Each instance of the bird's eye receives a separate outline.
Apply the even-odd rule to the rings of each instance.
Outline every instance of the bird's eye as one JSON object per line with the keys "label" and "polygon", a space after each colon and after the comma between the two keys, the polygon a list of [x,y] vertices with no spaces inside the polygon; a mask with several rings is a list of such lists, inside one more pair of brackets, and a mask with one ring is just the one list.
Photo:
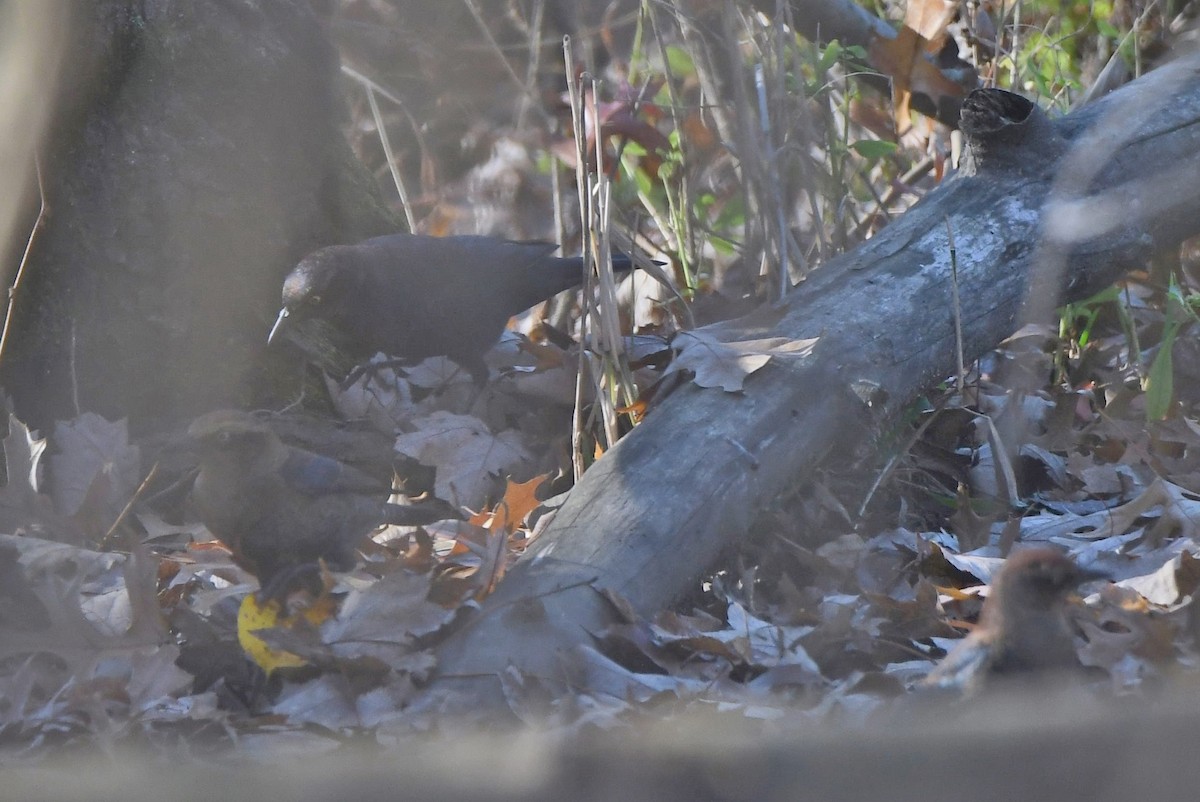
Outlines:
{"label": "bird's eye", "polygon": [[222,431],[217,433],[216,438],[217,442],[223,445],[227,445],[231,441],[232,437],[230,432],[226,431]]}
{"label": "bird's eye", "polygon": [[321,304],[321,297],[318,293],[317,295],[311,295],[307,300],[307,304],[314,306]]}

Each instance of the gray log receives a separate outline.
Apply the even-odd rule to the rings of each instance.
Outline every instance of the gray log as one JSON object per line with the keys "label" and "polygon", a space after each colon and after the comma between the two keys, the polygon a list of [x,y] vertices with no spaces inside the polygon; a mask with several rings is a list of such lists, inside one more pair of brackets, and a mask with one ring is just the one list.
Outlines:
{"label": "gray log", "polygon": [[599,591],[615,590],[643,615],[652,615],[694,587],[722,550],[739,540],[763,505],[806,478],[830,451],[853,449],[899,413],[915,396],[955,371],[956,359],[948,222],[955,236],[966,360],[978,356],[1028,320],[1049,321],[1055,305],[1085,297],[1160,250],[1200,231],[1200,59],[1194,56],[1161,69],[1066,117],[1051,122],[1024,100],[990,89],[970,96],[962,121],[972,147],[960,171],[871,241],[825,265],[789,295],[781,310],[766,310],[736,322],[745,337],[820,338],[810,357],[773,362],[751,377],[739,395],[687,386],[675,393],[584,475],[546,531],[470,624],[445,642],[427,702],[500,700],[498,674],[510,666],[545,681],[581,682],[565,674],[563,656],[613,619],[613,608]]}
{"label": "gray log", "polygon": [[1194,799],[1200,775],[1194,748],[1200,713],[1193,687],[1182,681],[1166,698],[1130,700],[1105,708],[1076,694],[1033,689],[972,701],[971,705],[851,726],[805,720],[802,713],[765,724],[731,714],[678,716],[642,727],[623,725],[589,732],[464,733],[441,721],[437,737],[406,738],[389,747],[339,742],[332,733],[269,732],[241,740],[228,752],[169,752],[170,746],[120,750],[118,760],[104,753],[76,750],[55,760],[32,758],[0,769],[7,798],[33,802],[158,801],[164,799],[163,754],[170,755],[171,798],[265,801],[419,800],[423,802],[608,802],[622,799],[664,802],[788,800],[922,802],[939,798],[968,798],[975,802],[1026,800],[1065,802],[1115,802]]}

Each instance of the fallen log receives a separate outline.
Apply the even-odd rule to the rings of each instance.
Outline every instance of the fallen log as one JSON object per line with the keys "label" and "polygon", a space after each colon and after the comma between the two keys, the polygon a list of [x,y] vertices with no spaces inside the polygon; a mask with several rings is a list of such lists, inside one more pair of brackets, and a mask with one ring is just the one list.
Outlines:
{"label": "fallen log", "polygon": [[501,700],[500,675],[536,677],[553,688],[579,690],[585,678],[570,676],[570,652],[613,619],[614,609],[603,591],[615,591],[643,615],[652,615],[692,588],[721,552],[743,535],[765,503],[806,478],[833,449],[849,450],[894,419],[918,394],[957,370],[952,258],[956,267],[965,359],[974,359],[1028,321],[1049,321],[1057,304],[1085,298],[1158,251],[1200,231],[1200,58],[1194,55],[1169,65],[1063,118],[1051,120],[1026,99],[997,90],[978,90],[964,102],[962,127],[970,145],[960,171],[869,242],[817,270],[776,308],[716,327],[722,339],[776,336],[817,341],[807,356],[773,361],[749,378],[742,394],[684,386],[586,473],[545,532],[470,623],[444,642],[426,703],[480,705]]}
{"label": "fallen log", "polygon": [[[171,779],[178,788],[203,788],[206,797],[231,802],[290,799],[317,800],[400,798],[489,802],[594,802],[622,799],[692,802],[699,799],[743,800],[812,799],[827,802],[923,802],[967,788],[972,802],[1008,802],[1017,798],[1063,802],[1123,802],[1136,799],[1191,800],[1200,779],[1200,766],[1194,758],[1195,733],[1200,726],[1200,702],[1186,680],[1159,697],[1106,706],[1059,689],[1025,688],[972,701],[970,706],[897,717],[856,726],[795,718],[767,725],[729,716],[692,715],[583,733],[531,732],[500,739],[489,733],[455,733],[453,737],[408,738],[388,747],[353,742],[319,751],[317,744],[334,740],[330,733],[266,733],[217,755],[164,744],[126,746],[117,754],[77,749],[50,759],[10,758],[0,770],[8,798],[35,802],[92,802],[97,799],[154,802],[163,799],[164,753],[170,757]],[[308,748],[297,760],[298,744]]]}

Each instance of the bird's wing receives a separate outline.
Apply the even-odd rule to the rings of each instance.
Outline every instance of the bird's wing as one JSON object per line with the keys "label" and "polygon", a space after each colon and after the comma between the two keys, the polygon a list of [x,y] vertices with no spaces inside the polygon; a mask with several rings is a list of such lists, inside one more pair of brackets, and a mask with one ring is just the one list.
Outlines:
{"label": "bird's wing", "polygon": [[979,637],[969,636],[957,644],[922,682],[922,686],[943,689],[965,691],[975,686],[988,669],[988,663],[992,656],[991,646]]}
{"label": "bird's wing", "polygon": [[378,494],[387,492],[387,488],[374,478],[335,459],[296,448],[289,448],[288,456],[280,469],[280,475],[289,487],[306,495],[315,496],[333,493],[349,493]]}
{"label": "bird's wing", "polygon": [[341,472],[341,464],[336,460],[296,449],[290,449],[289,454],[280,469],[280,474],[287,485],[293,489],[308,495],[318,495],[334,491]]}

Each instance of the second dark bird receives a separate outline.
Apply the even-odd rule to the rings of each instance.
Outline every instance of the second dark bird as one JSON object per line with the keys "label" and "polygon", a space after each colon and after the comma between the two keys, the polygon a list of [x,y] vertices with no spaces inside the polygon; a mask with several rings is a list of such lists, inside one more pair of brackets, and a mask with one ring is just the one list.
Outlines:
{"label": "second dark bird", "polygon": [[206,527],[229,547],[236,561],[258,578],[263,592],[269,597],[280,592],[293,576],[314,569],[321,558],[333,569],[347,570],[355,565],[355,547],[364,536],[383,523],[418,525],[456,515],[442,502],[408,506],[385,503],[389,488],[371,476],[331,458],[286,445],[267,425],[246,412],[228,410],[210,413],[194,420],[188,432],[198,451],[200,468],[192,492],[193,504]]}
{"label": "second dark bird", "polygon": [[1005,562],[992,584],[975,629],[949,652],[945,658],[923,681],[923,686],[972,693],[992,680],[1080,669],[1067,612],[1067,597],[1083,582],[1105,578],[1104,574],[1082,569],[1061,552],[1051,548],[1031,548],[1016,552]]}
{"label": "second dark bird", "polygon": [[[329,246],[306,256],[287,277],[282,288],[282,308],[268,339],[273,342],[288,325],[308,317],[322,318],[344,337],[342,345],[361,361],[379,352],[410,361],[445,355],[467,370],[478,384],[485,383],[488,373],[482,357],[499,339],[510,317],[582,282],[582,257],[552,257],[553,243],[517,242],[482,236],[435,237],[395,233],[351,245]],[[613,255],[614,270],[627,271],[633,266],[628,256]]]}

